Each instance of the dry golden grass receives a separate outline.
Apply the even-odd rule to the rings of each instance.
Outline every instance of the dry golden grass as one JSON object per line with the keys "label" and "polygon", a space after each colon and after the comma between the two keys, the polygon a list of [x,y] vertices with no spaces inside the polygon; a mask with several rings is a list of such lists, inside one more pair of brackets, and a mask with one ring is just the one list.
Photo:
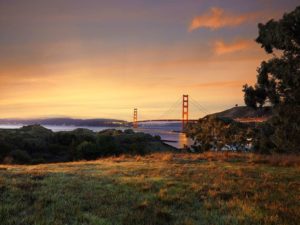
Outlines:
{"label": "dry golden grass", "polygon": [[285,166],[300,167],[300,155],[292,154],[284,155],[286,154],[278,154],[266,155],[251,153],[247,153],[229,152],[231,151],[225,152],[214,152],[210,151],[199,154],[195,154],[179,153],[176,154],[170,153],[159,154],[161,153],[155,153],[145,157],[145,159],[149,158],[154,159],[158,159],[164,161],[181,160],[197,161],[201,160],[214,161],[219,161],[223,162],[228,161],[228,162],[233,161],[241,161],[249,163],[258,164],[268,164],[274,166]]}
{"label": "dry golden grass", "polygon": [[250,154],[208,152],[203,154],[173,153],[157,153],[145,156],[125,156],[104,158],[99,160],[25,166],[15,165],[0,165],[0,218],[1,224],[54,224],[58,225],[67,224],[187,224],[278,224],[288,225],[297,224],[300,219],[300,177],[299,156],[266,156]]}

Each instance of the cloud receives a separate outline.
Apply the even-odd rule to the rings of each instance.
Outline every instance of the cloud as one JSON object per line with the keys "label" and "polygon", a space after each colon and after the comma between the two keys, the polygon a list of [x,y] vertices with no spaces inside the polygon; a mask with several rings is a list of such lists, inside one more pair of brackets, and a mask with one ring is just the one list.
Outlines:
{"label": "cloud", "polygon": [[254,20],[258,17],[258,13],[251,13],[236,15],[230,12],[225,12],[222,8],[212,7],[209,11],[199,16],[193,18],[191,22],[189,27],[189,31],[192,31],[199,28],[208,28],[212,30],[213,30],[224,27],[230,27],[237,26],[248,21]]}
{"label": "cloud", "polygon": [[216,41],[214,44],[214,50],[215,54],[220,55],[236,52],[244,50],[249,48],[253,45],[254,41],[248,40],[241,40],[230,43],[225,43],[222,41]]}

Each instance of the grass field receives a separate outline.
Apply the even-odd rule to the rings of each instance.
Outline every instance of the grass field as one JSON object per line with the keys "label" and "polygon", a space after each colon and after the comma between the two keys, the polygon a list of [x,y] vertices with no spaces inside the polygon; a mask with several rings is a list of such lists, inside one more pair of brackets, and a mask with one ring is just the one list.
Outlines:
{"label": "grass field", "polygon": [[125,156],[102,159],[96,161],[49,164],[26,166],[0,165],[0,225],[19,224],[29,225],[34,224],[38,225],[114,224],[127,225],[158,224],[212,224],[217,225],[232,224],[276,224],[285,225],[299,224],[300,218],[300,176],[299,157],[264,157],[248,154],[186,154],[159,153],[141,157],[133,157]]}

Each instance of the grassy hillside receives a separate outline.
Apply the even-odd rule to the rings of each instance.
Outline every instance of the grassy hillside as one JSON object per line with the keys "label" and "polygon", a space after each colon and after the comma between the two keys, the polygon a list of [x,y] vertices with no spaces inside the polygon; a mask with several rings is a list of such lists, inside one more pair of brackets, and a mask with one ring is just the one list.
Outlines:
{"label": "grassy hillside", "polygon": [[288,225],[297,224],[300,220],[300,176],[299,157],[265,157],[249,154],[220,153],[188,154],[157,153],[146,156],[106,158],[101,160],[24,166],[18,165],[0,165],[0,218],[1,224],[39,224],[59,225],[66,224],[118,224],[122,225],[163,224],[212,224],[216,225],[233,224],[273,224]]}
{"label": "grassy hillside", "polygon": [[237,106],[239,107],[234,107],[230,109],[220,112],[213,114],[219,117],[224,117],[229,118],[243,122],[248,122],[246,121],[252,122],[256,122],[251,120],[251,119],[260,120],[257,122],[263,121],[267,119],[272,115],[272,111],[270,107],[264,107],[261,109],[255,109],[245,106]]}

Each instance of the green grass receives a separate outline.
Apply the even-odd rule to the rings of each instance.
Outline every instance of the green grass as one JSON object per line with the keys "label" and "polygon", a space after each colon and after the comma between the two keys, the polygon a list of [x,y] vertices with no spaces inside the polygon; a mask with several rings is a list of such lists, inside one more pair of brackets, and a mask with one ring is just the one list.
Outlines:
{"label": "green grass", "polygon": [[145,224],[210,224],[218,225],[231,224],[277,224],[284,225],[299,224],[300,218],[300,168],[296,166],[291,167],[257,163],[248,157],[210,156],[183,154],[175,154],[163,153],[150,155],[145,157],[125,157],[101,159],[96,161],[50,164],[30,166],[14,166],[0,165],[0,220],[2,225],[19,224],[53,225],[100,224],[140,225]]}

